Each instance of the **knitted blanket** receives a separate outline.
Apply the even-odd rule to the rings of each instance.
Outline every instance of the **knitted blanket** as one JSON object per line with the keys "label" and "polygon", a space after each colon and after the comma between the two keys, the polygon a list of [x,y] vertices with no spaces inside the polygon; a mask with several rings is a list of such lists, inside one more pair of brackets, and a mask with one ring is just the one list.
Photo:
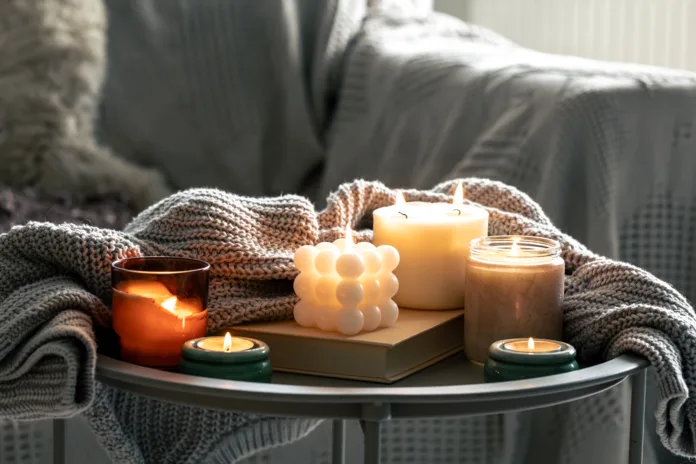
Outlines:
{"label": "knitted blanket", "polygon": [[[179,406],[113,390],[94,381],[97,346],[93,327],[110,327],[110,263],[123,257],[161,254],[204,259],[211,263],[209,329],[250,321],[290,318],[295,300],[290,283],[297,273],[292,262],[293,251],[300,246],[337,238],[348,224],[357,231],[358,240],[370,240],[371,211],[394,202],[396,192],[377,182],[358,181],[341,186],[328,200],[328,207],[317,215],[310,201],[293,195],[276,198],[247,198],[209,189],[194,189],[173,195],[144,211],[122,232],[85,226],[29,223],[0,236],[0,416],[21,419],[67,417],[83,411],[103,446],[116,462],[198,463],[235,461],[259,449],[295,440],[312,430],[318,421],[260,417]],[[686,300],[670,286],[634,266],[601,258],[555,228],[539,206],[518,190],[490,180],[464,179],[469,200],[485,207],[490,213],[489,234],[521,234],[554,238],[561,242],[567,272],[564,308],[566,339],[576,347],[581,362],[598,362],[630,351],[650,358],[659,378],[658,432],[665,446],[684,456],[696,456],[693,401],[688,392],[695,387],[696,316]],[[440,184],[430,191],[405,190],[407,200],[447,201],[454,189],[455,181]]]}
{"label": "knitted blanket", "polygon": [[76,198],[66,195],[46,195],[31,189],[14,189],[4,185],[0,185],[0,233],[9,231],[13,226],[25,224],[30,221],[43,221],[55,223],[62,223],[87,224],[99,227],[113,229],[121,229],[132,219],[135,212],[124,199],[116,196],[103,196],[88,198]]}

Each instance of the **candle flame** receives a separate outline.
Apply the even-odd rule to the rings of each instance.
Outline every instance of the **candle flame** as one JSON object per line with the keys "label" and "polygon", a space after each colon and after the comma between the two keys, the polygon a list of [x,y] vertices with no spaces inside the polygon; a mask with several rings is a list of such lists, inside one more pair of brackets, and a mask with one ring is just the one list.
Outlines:
{"label": "candle flame", "polygon": [[406,204],[406,201],[404,196],[402,192],[399,191],[398,193],[397,191],[395,205],[398,206],[402,206]]}
{"label": "candle flame", "polygon": [[527,346],[529,350],[534,350],[535,348],[535,343],[532,337],[531,337],[528,339]]}
{"label": "candle flame", "polygon": [[519,248],[518,244],[520,240],[519,238],[514,238],[513,241],[510,253],[510,256],[519,256]]}
{"label": "candle flame", "polygon": [[352,248],[354,241],[353,243],[352,231],[349,225],[346,227],[345,236],[345,249],[348,250]]}
{"label": "candle flame", "polygon": [[173,296],[169,298],[168,298],[161,303],[161,306],[165,309],[170,312],[175,313],[175,309],[177,304],[177,297]]}
{"label": "candle flame", "polygon": [[452,203],[455,205],[459,205],[463,204],[465,195],[464,194],[464,190],[462,185],[460,181],[457,186],[453,195],[453,199]]}
{"label": "candle flame", "polygon": [[226,352],[230,352],[232,348],[232,338],[229,332],[227,332],[224,337],[223,346],[223,351]]}
{"label": "candle flame", "polygon": [[177,297],[173,296],[168,298],[161,303],[160,304],[164,309],[180,318],[182,322],[182,328],[186,328],[186,318],[187,314],[176,310],[176,308],[178,301]]}

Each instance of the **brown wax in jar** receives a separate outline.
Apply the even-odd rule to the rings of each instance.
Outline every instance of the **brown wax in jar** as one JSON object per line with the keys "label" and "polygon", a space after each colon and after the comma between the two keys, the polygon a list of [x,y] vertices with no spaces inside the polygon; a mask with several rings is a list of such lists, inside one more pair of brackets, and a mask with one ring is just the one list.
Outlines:
{"label": "brown wax in jar", "polygon": [[488,358],[489,348],[492,343],[504,339],[533,337],[561,341],[563,333],[563,317],[562,306],[565,268],[563,260],[559,257],[501,260],[490,261],[470,256],[467,261],[465,287],[464,344],[466,356],[472,361],[482,363]]}

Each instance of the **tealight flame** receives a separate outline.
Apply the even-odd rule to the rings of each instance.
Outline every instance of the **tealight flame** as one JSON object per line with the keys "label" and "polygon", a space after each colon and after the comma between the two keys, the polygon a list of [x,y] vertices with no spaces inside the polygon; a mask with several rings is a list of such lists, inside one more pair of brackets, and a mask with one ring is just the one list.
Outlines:
{"label": "tealight flame", "polygon": [[397,192],[395,204],[397,206],[402,206],[406,204],[406,201],[404,196],[402,192],[398,191],[400,192]]}
{"label": "tealight flame", "polygon": [[460,181],[457,186],[453,195],[453,199],[452,203],[455,205],[460,205],[464,203],[464,190],[462,185]]}
{"label": "tealight flame", "polygon": [[224,337],[223,346],[223,351],[226,352],[231,352],[232,348],[232,338],[229,332],[227,332]]}
{"label": "tealight flame", "polygon": [[177,297],[173,296],[169,298],[168,298],[161,303],[161,306],[165,309],[170,312],[175,313],[175,308],[177,304]]}
{"label": "tealight flame", "polygon": [[530,351],[535,349],[535,343],[532,337],[531,337],[528,339],[527,346]]}
{"label": "tealight flame", "polygon": [[345,236],[345,250],[347,250],[351,249],[354,243],[353,240],[351,227],[349,226],[346,227]]}
{"label": "tealight flame", "polygon": [[519,246],[518,244],[520,240],[519,238],[514,238],[513,241],[511,248],[510,255],[513,256],[519,256]]}

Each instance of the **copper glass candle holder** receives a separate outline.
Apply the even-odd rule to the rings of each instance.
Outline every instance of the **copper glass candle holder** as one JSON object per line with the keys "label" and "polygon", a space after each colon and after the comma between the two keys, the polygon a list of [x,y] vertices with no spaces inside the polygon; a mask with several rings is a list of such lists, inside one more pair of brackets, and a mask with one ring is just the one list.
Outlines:
{"label": "copper glass candle holder", "polygon": [[119,337],[121,358],[125,361],[144,366],[165,368],[176,367],[181,359],[183,344],[188,340],[206,336],[209,276],[210,265],[202,260],[168,257],[139,257],[119,260],[112,264],[112,321],[113,329]]}

